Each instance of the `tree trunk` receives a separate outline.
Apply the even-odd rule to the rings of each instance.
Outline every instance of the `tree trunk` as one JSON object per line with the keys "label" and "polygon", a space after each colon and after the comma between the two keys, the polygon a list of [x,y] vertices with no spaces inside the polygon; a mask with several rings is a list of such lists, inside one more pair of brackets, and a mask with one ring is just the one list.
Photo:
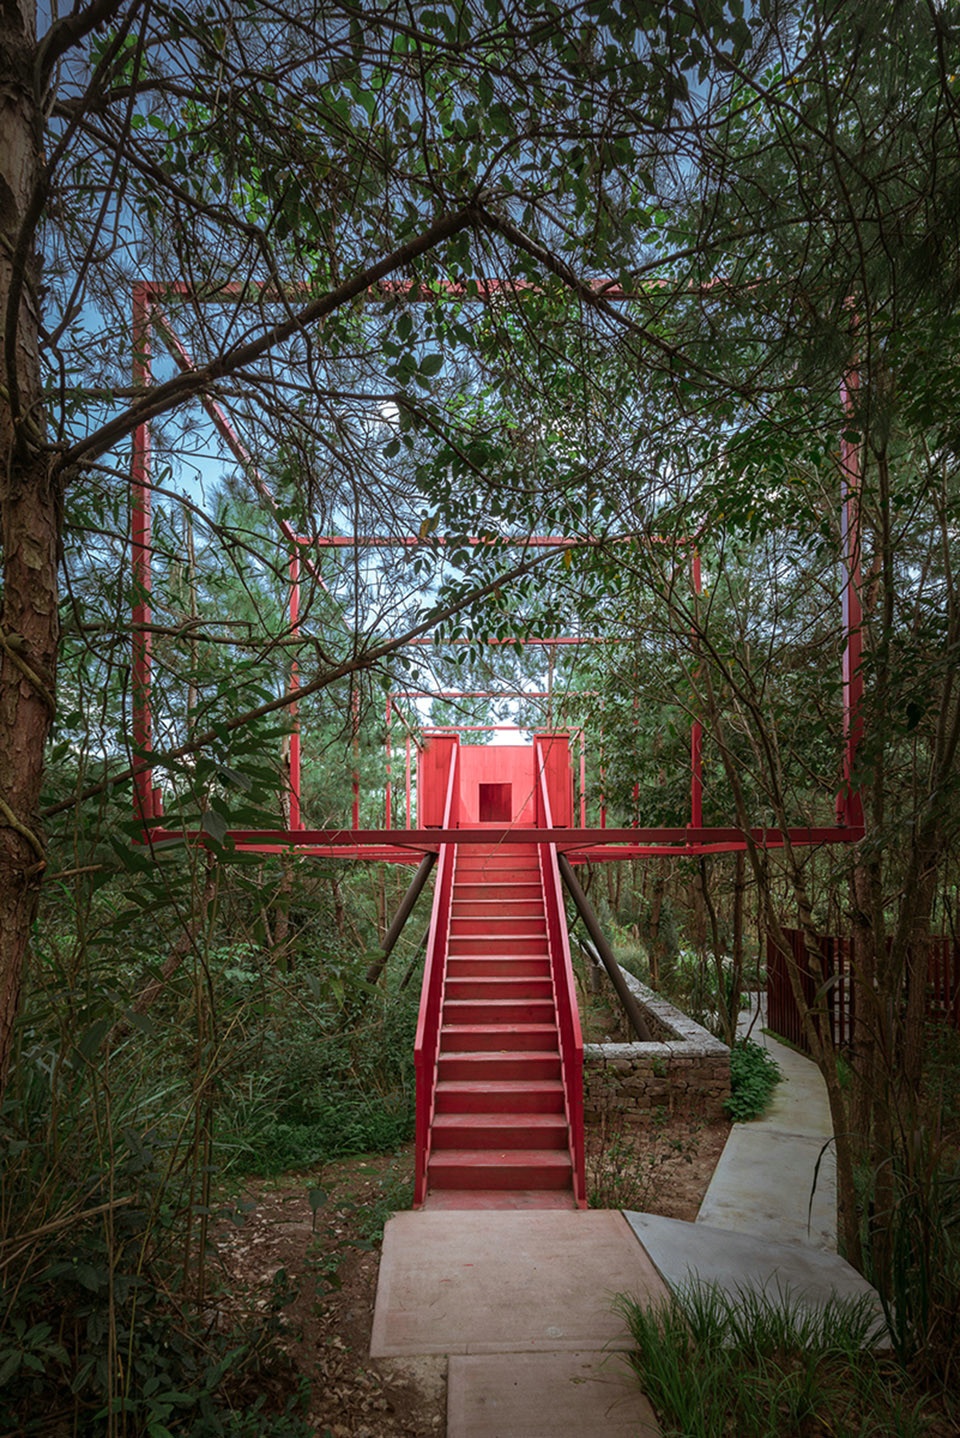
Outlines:
{"label": "tree trunk", "polygon": [[[30,0],[0,6],[0,322],[10,333],[5,336],[0,397],[0,522],[3,550],[3,599],[0,614],[0,1087],[8,1073],[24,965],[45,862],[39,815],[44,749],[53,716],[53,691],[59,635],[57,580],[61,508],[50,457],[44,450],[39,354],[40,263],[32,240],[21,243],[21,233],[29,237],[36,221],[32,212],[42,181],[42,124],[34,82],[35,12]],[[15,311],[15,324],[8,324],[8,309]]]}

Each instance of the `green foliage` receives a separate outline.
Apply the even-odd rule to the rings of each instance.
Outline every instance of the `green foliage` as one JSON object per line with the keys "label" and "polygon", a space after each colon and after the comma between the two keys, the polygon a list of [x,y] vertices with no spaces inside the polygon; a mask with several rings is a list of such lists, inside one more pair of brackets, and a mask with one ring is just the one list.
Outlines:
{"label": "green foliage", "polygon": [[911,1438],[926,1431],[923,1401],[904,1375],[871,1350],[871,1338],[877,1331],[877,1316],[869,1301],[830,1300],[818,1309],[787,1293],[768,1298],[750,1290],[729,1295],[716,1286],[689,1287],[650,1309],[625,1296],[617,1302],[636,1346],[629,1358],[642,1388],[656,1410],[664,1438],[722,1438],[733,1431],[741,1438],[778,1438],[783,1433],[805,1438],[827,1431],[839,1438],[864,1438],[877,1432]]}
{"label": "green foliage", "polygon": [[589,1205],[594,1208],[647,1210],[652,1207],[659,1184],[692,1162],[699,1146],[699,1130],[694,1122],[682,1134],[666,1127],[666,1109],[658,1108],[651,1114],[649,1124],[630,1124],[622,1111],[604,1101],[598,1121],[588,1126],[585,1149],[586,1182]]}
{"label": "green foliage", "polygon": [[[378,732],[356,715],[345,665],[376,664],[387,686],[416,661],[365,658],[446,604],[455,612],[433,632],[465,643],[451,666],[481,670],[492,638],[592,632],[616,642],[551,669],[557,716],[605,733],[588,757],[590,786],[625,823],[687,823],[690,716],[705,718],[704,818],[755,825],[831,820],[841,766],[837,434],[864,440],[859,490],[868,710],[860,759],[876,799],[877,915],[917,894],[904,855],[932,873],[958,832],[954,743],[944,739],[954,709],[956,596],[949,559],[960,511],[954,343],[960,344],[955,70],[948,6],[837,4],[828,17],[793,6],[588,5],[554,9],[467,2],[409,13],[336,4],[268,9],[186,0],[172,9],[115,5],[103,25],[54,24],[49,52],[16,36],[23,105],[51,80],[34,139],[51,170],[20,216],[21,259],[37,233],[44,252],[44,413],[31,416],[52,440],[39,489],[65,503],[63,639],[47,786],[50,851],[12,1092],[29,1110],[2,1157],[6,1186],[39,1205],[28,1233],[113,1190],[113,1168],[157,1172],[148,1225],[188,1267],[208,1212],[211,1165],[262,1173],[396,1140],[410,1130],[412,1001],[364,993],[361,962],[379,919],[365,884],[233,852],[228,829],[277,825],[284,809],[286,719],[243,715],[278,702],[298,655],[308,820],[343,824],[356,763],[363,822],[377,819]],[[129,455],[130,275],[152,271],[196,286],[161,298],[165,322],[186,346],[175,385],[160,325],[153,330],[153,705],[157,780],[173,825],[202,826],[208,847],[136,843],[126,792],[70,802],[129,758]],[[681,918],[666,905],[632,917],[679,1005],[707,1021],[736,1012],[736,985],[680,947]],[[290,633],[287,539],[276,519],[309,536],[336,530],[445,537],[395,563],[325,552],[304,584],[301,637]],[[926,1222],[950,1206],[908,1165],[897,1207],[869,1217],[891,1227],[899,1270],[923,1301],[936,1251]],[[191,402],[212,374],[252,462],[219,464],[216,435]],[[58,1363],[58,1329],[18,1311],[16,1379]],[[591,540],[506,583],[511,540],[549,532]],[[767,1076],[745,1057],[735,1116],[755,1112]],[[900,1062],[902,993],[891,989],[875,1005],[895,1026],[879,1046]],[[615,304],[576,285],[586,275],[623,284]],[[705,571],[696,601],[686,580],[694,533]],[[319,295],[330,297],[321,327],[295,313]],[[53,502],[44,521],[52,572],[60,538]],[[259,505],[252,465],[269,478],[277,508]],[[859,381],[845,413],[838,380],[855,363]],[[214,489],[209,515],[173,495]],[[481,304],[479,284],[490,278],[514,280]],[[468,197],[471,210],[426,242]],[[832,873],[827,905],[849,887]]]}
{"label": "green foliage", "polygon": [[265,976],[269,997],[256,1014],[245,1014],[245,1042],[237,1046],[223,1070],[223,1096],[217,1124],[217,1154],[232,1171],[268,1175],[358,1153],[392,1150],[412,1136],[414,1119],[413,1047],[419,1002],[418,986],[411,984],[400,994],[394,977],[384,979],[384,989],[367,994],[357,969],[342,971],[343,1006],[326,1004],[318,1013],[289,1002],[289,982],[269,973]]}
{"label": "green foliage", "polygon": [[[247,1311],[216,1291],[216,1270],[208,1261],[211,1234],[233,1214],[217,1195],[225,1177],[301,1166],[360,1149],[392,1147],[408,1136],[412,1123],[412,1052],[418,993],[415,982],[401,993],[393,971],[372,991],[362,982],[367,950],[348,939],[369,925],[366,874],[341,877],[342,937],[338,933],[327,874],[285,890],[290,933],[280,963],[264,943],[278,912],[263,913],[274,894],[275,867],[218,866],[214,909],[208,862],[179,849],[150,864],[142,851],[117,845],[117,872],[78,877],[62,897],[56,891],[37,928],[35,960],[0,1128],[0,1432],[46,1433],[51,1410],[65,1414],[78,1434],[126,1433],[131,1438],[187,1434],[194,1438],[299,1438],[307,1433],[296,1375],[280,1344],[290,1292],[278,1285],[267,1310]],[[149,1009],[133,1007],[143,993],[152,993]],[[180,964],[165,972],[170,952],[181,953]]]}
{"label": "green foliage", "polygon": [[773,1090],[781,1079],[780,1068],[768,1051],[751,1039],[739,1039],[731,1050],[730,1061],[731,1094],[724,1104],[725,1110],[735,1122],[742,1122],[762,1116]]}

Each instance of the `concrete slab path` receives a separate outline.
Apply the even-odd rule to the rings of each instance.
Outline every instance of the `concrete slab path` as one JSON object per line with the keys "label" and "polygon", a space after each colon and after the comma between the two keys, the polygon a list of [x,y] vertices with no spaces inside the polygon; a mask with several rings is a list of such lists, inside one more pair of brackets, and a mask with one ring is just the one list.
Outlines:
{"label": "concrete slab path", "polygon": [[596,1352],[630,1348],[629,1334],[611,1306],[615,1294],[628,1291],[655,1302],[666,1296],[665,1285],[620,1211],[432,1211],[397,1213],[386,1223],[371,1346],[371,1356],[567,1351]]}
{"label": "concrete slab path", "polygon": [[622,1355],[591,1352],[453,1356],[449,1361],[447,1438],[557,1438],[568,1433],[583,1438],[656,1438],[660,1431],[650,1407],[637,1388],[637,1381]]}
{"label": "concrete slab path", "polygon": [[624,1324],[611,1305],[616,1293],[628,1292],[654,1304],[666,1297],[666,1287],[623,1215],[616,1211],[427,1211],[398,1213],[388,1221],[384,1234],[370,1356],[449,1355],[447,1438],[629,1438],[655,1438],[659,1431],[652,1411],[622,1356],[632,1346]]}
{"label": "concrete slab path", "polygon": [[741,1232],[763,1240],[807,1245],[825,1252],[836,1252],[836,1168],[832,1143],[832,1126],[825,1085],[814,1063],[763,1032],[764,1010],[755,1008],[741,1015],[740,1029],[767,1049],[779,1064],[783,1077],[763,1118],[734,1125],[699,1211],[697,1221],[715,1228]]}
{"label": "concrete slab path", "polygon": [[868,1306],[874,1317],[874,1333],[885,1332],[882,1308],[874,1288],[838,1254],[823,1252],[804,1244],[765,1241],[751,1235],[717,1229],[701,1223],[691,1224],[646,1213],[628,1212],[624,1215],[660,1274],[672,1291],[700,1282],[719,1286],[732,1299],[744,1294],[756,1294],[775,1304],[788,1297],[810,1311],[822,1310],[834,1300],[851,1300]]}

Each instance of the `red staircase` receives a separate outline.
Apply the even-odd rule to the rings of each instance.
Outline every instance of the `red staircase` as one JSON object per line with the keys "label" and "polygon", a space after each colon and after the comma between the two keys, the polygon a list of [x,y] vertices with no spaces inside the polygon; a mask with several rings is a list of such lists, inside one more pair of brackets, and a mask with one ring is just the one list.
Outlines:
{"label": "red staircase", "polygon": [[442,1003],[434,1113],[427,1177],[429,1195],[453,1191],[523,1192],[528,1195],[565,1192],[573,1205],[572,1169],[555,1000],[547,942],[547,925],[537,849],[534,845],[487,848],[475,845],[459,848],[454,874],[447,961]]}
{"label": "red staircase", "polygon": [[[539,738],[524,754],[533,800],[514,803],[509,828],[467,817],[475,832],[463,843],[441,843],[415,1050],[417,1084],[416,1205],[435,1207],[582,1207],[586,1204],[583,1153],[582,1043],[555,844],[524,842],[523,827],[553,828],[548,780],[550,754]],[[461,825],[461,757],[457,743],[441,755],[433,781],[444,801],[431,812],[448,833]],[[494,782],[502,759],[490,748],[485,755],[467,753],[471,783]],[[475,828],[499,827],[498,842],[483,842]]]}

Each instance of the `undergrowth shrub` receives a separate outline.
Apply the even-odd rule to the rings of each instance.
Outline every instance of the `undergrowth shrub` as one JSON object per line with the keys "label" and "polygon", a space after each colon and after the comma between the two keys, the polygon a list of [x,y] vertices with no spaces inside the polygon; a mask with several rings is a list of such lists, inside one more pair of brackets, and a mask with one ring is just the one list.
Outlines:
{"label": "undergrowth shrub", "polygon": [[[905,1132],[902,1143],[888,1168],[892,1182],[882,1184],[884,1203],[878,1202],[876,1174],[861,1175],[865,1273],[881,1295],[894,1349],[900,1361],[923,1373],[932,1383],[956,1390],[955,1375],[960,1357],[960,1155],[957,1150],[957,1134],[921,1125]],[[953,1416],[960,1432],[960,1400],[955,1399]]]}
{"label": "undergrowth shrub", "polygon": [[245,1017],[245,1039],[233,1049],[223,1068],[216,1148],[221,1162],[234,1171],[267,1176],[363,1152],[389,1151],[412,1137],[415,1114],[413,1052],[419,1002],[419,986],[411,984],[400,993],[395,978],[389,975],[384,989],[367,990],[359,973],[344,978],[350,1002],[305,1008],[299,997],[291,1003],[287,981],[269,980],[279,987],[260,1016]]}
{"label": "undergrowth shrub", "polygon": [[651,1207],[661,1183],[694,1161],[699,1147],[699,1127],[693,1122],[682,1135],[668,1125],[666,1109],[656,1109],[649,1124],[631,1125],[621,1110],[604,1106],[598,1120],[587,1125],[585,1137],[586,1185],[589,1205],[596,1208],[645,1210]]}
{"label": "undergrowth shrub", "polygon": [[[198,1438],[303,1438],[311,1431],[299,1414],[302,1396],[281,1346],[283,1294],[265,1310],[222,1324],[204,1264],[210,1224],[226,1217],[210,1202],[204,1112],[191,1106],[188,1091],[153,1093],[122,1049],[111,1063],[95,1045],[89,1029],[73,1049],[51,1050],[35,1044],[17,1058],[0,1111],[0,1432],[28,1435],[188,1435]],[[161,1106],[168,1122],[151,1122]]]}
{"label": "undergrowth shrub", "polygon": [[[313,1430],[302,1416],[305,1395],[283,1346],[284,1309],[295,1296],[280,1284],[265,1307],[250,1309],[217,1290],[218,1272],[208,1258],[217,1226],[230,1222],[232,1209],[220,1199],[226,1174],[272,1173],[360,1150],[393,1148],[413,1130],[413,1041],[419,986],[398,993],[397,974],[386,974],[383,990],[363,986],[365,955],[332,958],[303,951],[289,972],[253,942],[198,945],[169,976],[162,976],[162,952],[143,953],[150,929],[140,925],[135,949],[116,938],[71,947],[38,940],[35,970],[19,1023],[17,1049],[0,1113],[0,1432],[67,1438],[304,1438]],[[146,981],[162,978],[148,1014],[131,1006]]]}
{"label": "undergrowth shrub", "polygon": [[724,1103],[724,1109],[734,1121],[741,1122],[761,1116],[766,1108],[773,1090],[782,1078],[778,1065],[768,1051],[751,1039],[739,1039],[731,1050],[730,1057],[731,1093]]}

